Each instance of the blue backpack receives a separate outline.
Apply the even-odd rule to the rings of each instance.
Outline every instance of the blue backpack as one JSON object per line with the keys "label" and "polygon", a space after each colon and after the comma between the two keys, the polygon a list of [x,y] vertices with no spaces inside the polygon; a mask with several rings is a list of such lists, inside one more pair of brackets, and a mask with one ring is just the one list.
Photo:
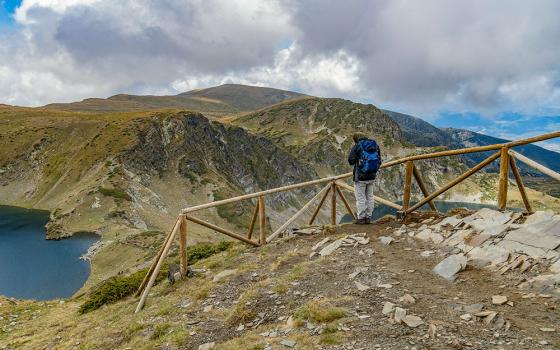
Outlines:
{"label": "blue backpack", "polygon": [[359,158],[357,167],[360,172],[364,174],[372,174],[376,173],[379,169],[380,163],[380,159],[378,151],[378,147],[375,141],[368,139],[363,139],[358,142],[358,146],[361,152]]}

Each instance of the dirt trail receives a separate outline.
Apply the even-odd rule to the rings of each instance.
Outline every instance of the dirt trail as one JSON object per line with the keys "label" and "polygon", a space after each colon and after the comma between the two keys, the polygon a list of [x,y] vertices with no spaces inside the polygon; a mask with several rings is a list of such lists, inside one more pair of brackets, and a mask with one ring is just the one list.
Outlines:
{"label": "dirt trail", "polygon": [[[243,254],[243,264],[258,264],[257,272],[245,271],[213,293],[216,297],[206,305],[217,303],[218,307],[232,308],[241,300],[246,317],[237,319],[233,322],[207,322],[197,309],[191,315],[201,321],[199,325],[205,332],[192,337],[184,349],[197,349],[199,344],[212,341],[217,343],[216,349],[234,349],[236,343],[252,349],[289,349],[280,341],[294,341],[297,349],[560,349],[560,336],[557,331],[547,332],[540,330],[560,327],[560,313],[557,300],[545,297],[522,298],[524,294],[515,287],[515,281],[488,270],[468,269],[460,273],[455,283],[450,283],[432,273],[432,268],[445,257],[443,252],[438,253],[433,245],[410,237],[394,237],[389,245],[382,245],[378,237],[389,236],[400,223],[391,222],[364,226],[343,224],[328,234],[300,236],[271,245],[269,255]],[[335,322],[335,340],[326,341],[324,330],[330,327],[310,321],[298,328],[285,322],[288,318],[312,300],[317,302],[328,301],[331,305],[347,309],[347,316]],[[312,247],[328,235],[332,243],[336,237],[365,232],[370,240],[368,244],[338,248],[330,255],[321,258],[309,257]],[[385,302],[391,302],[407,310],[407,314],[418,315],[425,323],[415,328],[393,322],[381,312]],[[463,307],[482,303],[483,311],[497,311],[496,319],[486,325],[481,318],[461,319],[466,312]],[[513,305],[492,305],[492,295],[506,295]],[[416,300],[411,305],[398,299],[409,293]],[[256,289],[249,300],[242,297],[249,288]],[[293,270],[305,265],[305,271],[295,277]],[[279,292],[279,280],[288,281],[283,291]],[[371,288],[364,291],[358,290],[356,282]],[[426,257],[419,255],[425,251],[434,251],[433,255]],[[353,279],[348,275],[360,271]],[[258,287],[258,281],[268,282]],[[435,325],[435,334],[429,334]],[[272,265],[271,271],[264,268]]]}

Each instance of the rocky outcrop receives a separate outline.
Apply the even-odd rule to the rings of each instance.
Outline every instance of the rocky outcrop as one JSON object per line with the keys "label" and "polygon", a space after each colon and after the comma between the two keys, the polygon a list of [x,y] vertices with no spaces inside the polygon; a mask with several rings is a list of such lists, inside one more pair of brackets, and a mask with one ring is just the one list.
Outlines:
{"label": "rocky outcrop", "polygon": [[560,215],[552,212],[539,211],[526,217],[519,212],[502,212],[485,208],[465,217],[453,216],[440,220],[426,219],[420,227],[410,230],[404,225],[397,231],[398,235],[404,234],[437,244],[455,255],[449,256],[437,265],[434,272],[451,281],[455,280],[456,274],[464,268],[462,261],[476,267],[490,267],[497,270],[502,274],[510,273],[521,275],[519,287],[524,289],[535,288],[540,293],[554,294],[560,298],[560,291],[557,287],[560,277],[560,232],[558,228],[560,224]]}

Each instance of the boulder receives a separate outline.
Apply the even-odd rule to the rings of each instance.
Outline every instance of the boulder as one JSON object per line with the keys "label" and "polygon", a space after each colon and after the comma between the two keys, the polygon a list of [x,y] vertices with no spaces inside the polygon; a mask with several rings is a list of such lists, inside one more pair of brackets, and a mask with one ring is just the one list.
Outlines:
{"label": "boulder", "polygon": [[418,327],[424,323],[422,319],[420,317],[412,315],[408,315],[403,318],[403,322],[408,326],[412,328]]}
{"label": "boulder", "polygon": [[553,218],[546,221],[540,221],[529,224],[525,223],[522,227],[517,230],[511,232],[503,239],[516,242],[533,247],[541,248],[545,250],[553,250],[560,247],[560,231],[558,228],[560,225],[560,218],[558,219]]}
{"label": "boulder", "polygon": [[406,316],[406,310],[402,308],[398,307],[396,307],[394,311],[394,319],[396,323],[401,323]]}
{"label": "boulder", "polygon": [[482,247],[476,247],[471,250],[467,253],[468,259],[470,264],[480,267],[490,264],[494,265],[502,263],[508,260],[510,254],[508,250],[496,245],[489,245]]}
{"label": "boulder", "polygon": [[394,304],[390,302],[385,302],[383,306],[382,314],[385,315],[389,315],[393,312],[395,308],[395,304]]}
{"label": "boulder", "polygon": [[499,295],[496,295],[492,296],[492,304],[497,305],[501,305],[505,304],[508,300],[509,299],[505,296]]}
{"label": "boulder", "polygon": [[333,252],[341,246],[344,240],[344,238],[343,238],[335,241],[323,248],[319,253],[319,255],[324,256],[330,255]]}
{"label": "boulder", "polygon": [[454,254],[456,255],[451,255],[446,258],[436,265],[433,270],[436,274],[442,277],[451,282],[455,281],[456,273],[461,271],[466,267],[467,263],[467,259],[464,255],[460,254]]}

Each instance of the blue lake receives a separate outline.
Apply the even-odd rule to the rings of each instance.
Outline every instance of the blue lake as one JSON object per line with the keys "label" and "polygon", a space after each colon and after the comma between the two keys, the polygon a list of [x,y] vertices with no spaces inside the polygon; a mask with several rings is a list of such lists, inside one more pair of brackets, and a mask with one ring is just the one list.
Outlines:
{"label": "blue lake", "polygon": [[90,246],[98,240],[99,236],[89,233],[78,234],[70,238],[59,240],[45,240],[45,226],[50,215],[47,211],[33,210],[8,206],[0,206],[0,295],[18,298],[45,300],[70,297],[82,286],[89,276],[90,270],[90,262],[79,259]]}

